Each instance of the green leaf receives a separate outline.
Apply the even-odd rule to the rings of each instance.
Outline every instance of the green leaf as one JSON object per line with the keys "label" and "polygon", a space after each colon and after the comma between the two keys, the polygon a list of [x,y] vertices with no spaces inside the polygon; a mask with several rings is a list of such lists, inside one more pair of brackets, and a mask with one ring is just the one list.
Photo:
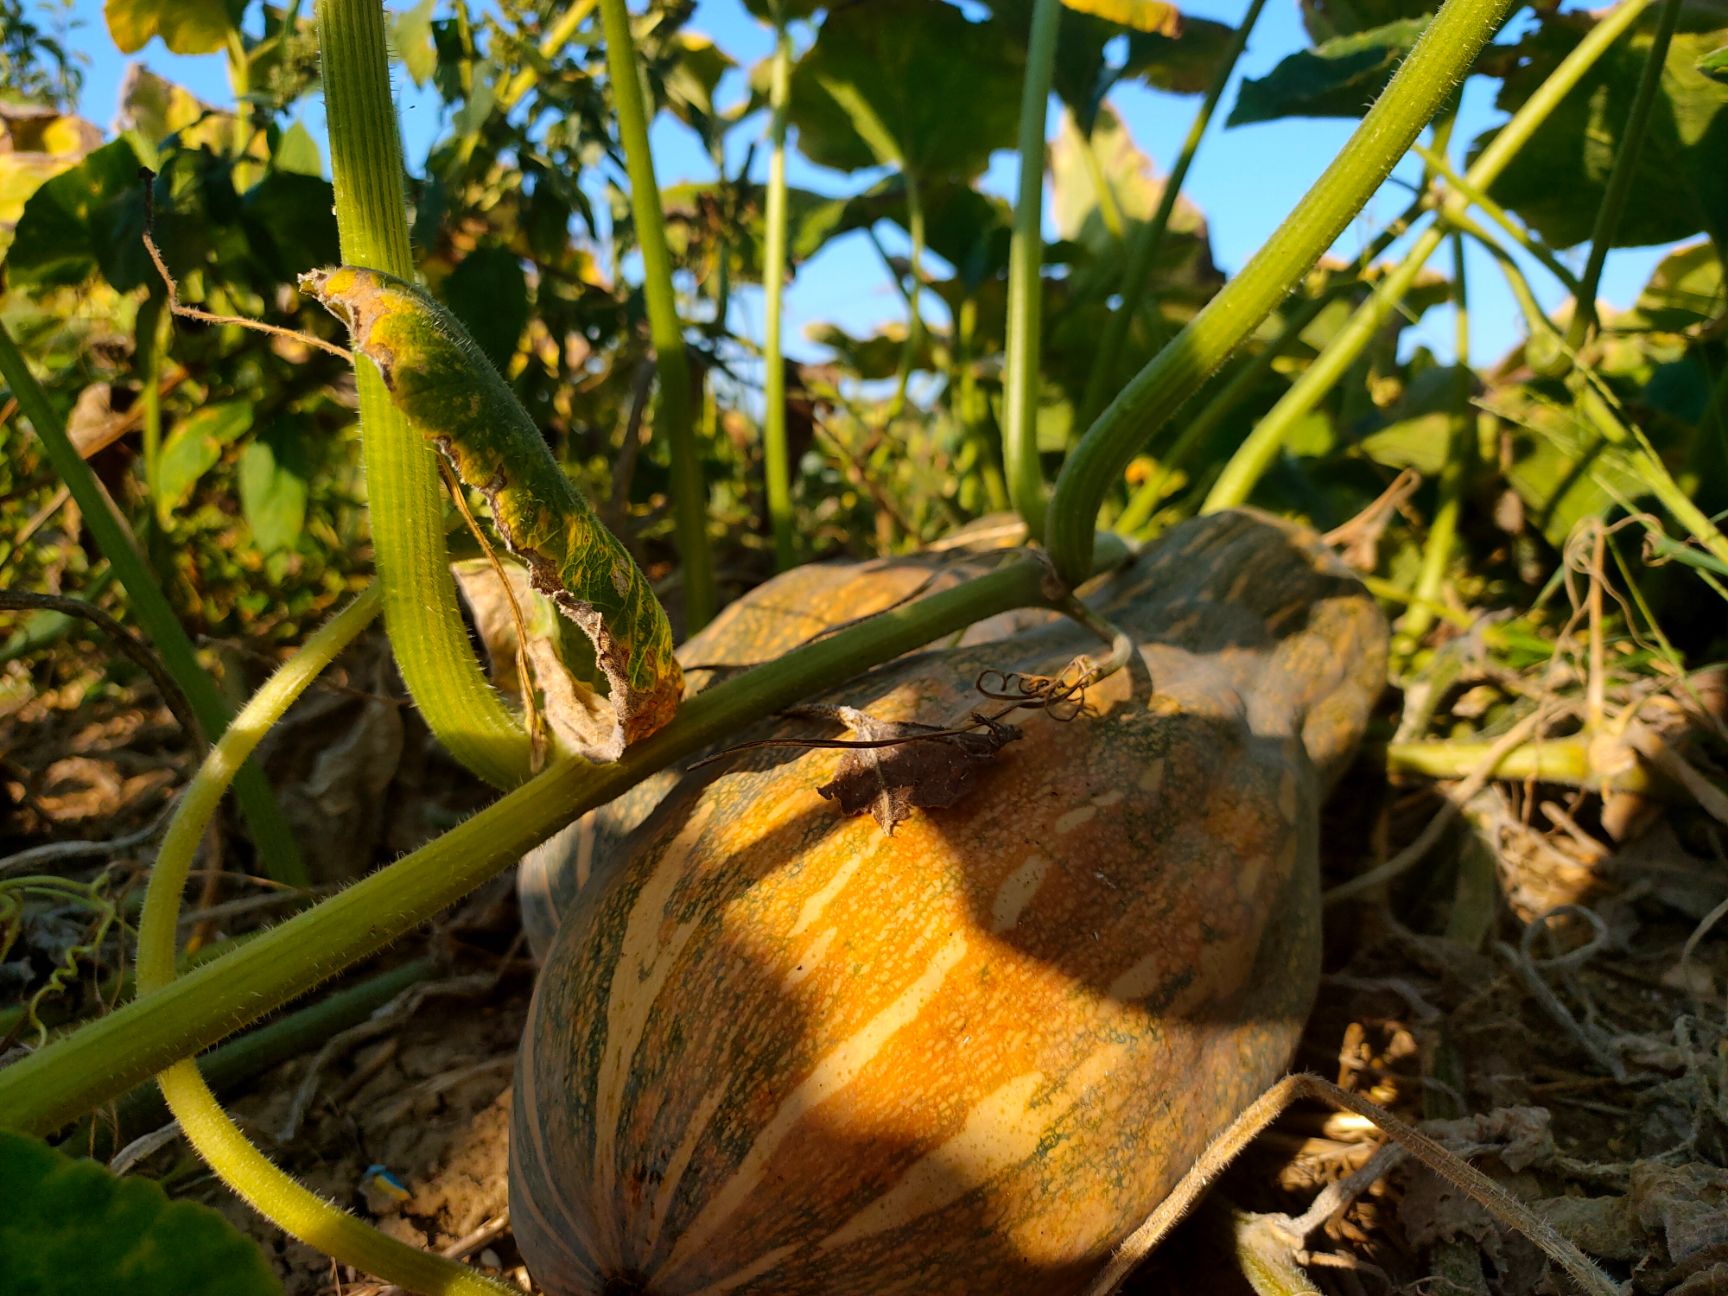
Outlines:
{"label": "green leaf", "polygon": [[[1721,243],[1728,241],[1728,90],[1700,69],[1700,62],[1728,41],[1728,1],[1687,0],[1674,36],[1613,246],[1637,246],[1677,241],[1704,232]],[[1609,50],[1537,130],[1492,187],[1491,196],[1513,210],[1554,247],[1568,247],[1589,239],[1608,175],[1624,144],[1622,134],[1651,45],[1654,11]],[[1596,20],[1591,15],[1573,12],[1549,17],[1516,48],[1516,65],[1507,75],[1496,105],[1509,112],[1518,109]],[[1492,136],[1492,131],[1475,141],[1478,152]]]}
{"label": "green leaf", "polygon": [[239,463],[238,484],[242,512],[260,549],[267,555],[295,547],[304,530],[309,492],[309,469],[306,441],[315,432],[311,420],[283,418],[262,429],[243,452]]}
{"label": "green leaf", "polygon": [[202,54],[224,49],[236,28],[245,0],[105,0],[104,13],[111,36],[121,53],[133,54],[158,35],[171,52],[179,54]]}
{"label": "green leaf", "polygon": [[921,180],[945,175],[967,177],[982,172],[992,151],[1013,146],[1016,133],[1023,52],[996,21],[971,22],[956,8],[936,0],[877,0],[827,14],[815,42],[794,68],[789,111],[801,151],[815,163],[846,171],[891,164]]}
{"label": "green leaf", "polygon": [[1437,477],[1448,459],[1451,422],[1455,416],[1461,383],[1467,376],[1454,366],[1435,366],[1421,371],[1407,386],[1396,403],[1385,413],[1383,425],[1359,438],[1360,449],[1372,461],[1394,470],[1409,467],[1430,478]]}
{"label": "green leaf", "polygon": [[720,126],[720,114],[714,106],[714,95],[723,76],[737,66],[733,59],[705,36],[691,31],[678,31],[668,43],[669,61],[661,68],[661,86],[670,110],[706,140],[713,141]]}
{"label": "green leaf", "polygon": [[1631,331],[1646,328],[1677,334],[1712,323],[1720,316],[1724,281],[1723,265],[1713,245],[1705,240],[1671,251],[1657,265],[1629,315],[1615,320],[1616,331]]}
{"label": "green leaf", "polygon": [[153,486],[158,515],[164,518],[187,502],[198,481],[221,460],[224,449],[252,426],[254,408],[249,402],[236,401],[204,406],[177,423],[164,442],[158,463],[158,474]]}
{"label": "green leaf", "polygon": [[1507,479],[1522,500],[1533,524],[1555,548],[1562,548],[1574,527],[1586,517],[1600,515],[1619,500],[1636,500],[1650,493],[1635,452],[1614,445],[1580,418],[1571,406],[1560,404],[1533,387],[1513,386],[1496,390],[1485,406],[1514,427],[1511,462],[1506,471]]}
{"label": "green leaf", "polygon": [[394,12],[389,18],[391,44],[403,67],[416,87],[424,86],[437,70],[437,54],[432,22],[437,0],[421,0],[417,5]]}
{"label": "green leaf", "polygon": [[1122,71],[1124,77],[1136,78],[1157,89],[1171,93],[1195,95],[1206,93],[1228,57],[1236,29],[1220,22],[1184,16],[1180,33],[1177,37],[1138,32],[1129,37],[1127,54]]}
{"label": "green leaf", "polygon": [[147,1296],[279,1296],[282,1290],[262,1252],[213,1210],[195,1203],[170,1201],[155,1182],[139,1178],[117,1178],[95,1161],[71,1159],[40,1141],[0,1129],[0,1241],[0,1273],[10,1296],[94,1296],[105,1293]]}
{"label": "green leaf", "polygon": [[[18,289],[82,283],[99,268],[117,290],[127,291],[143,283],[147,262],[136,232],[142,228],[142,191],[138,176],[139,160],[127,140],[118,139],[92,152],[77,166],[47,181],[28,199],[6,257],[8,283]],[[119,234],[121,230],[131,231],[130,239]]]}
{"label": "green leaf", "polygon": [[1724,45],[1703,56],[1698,63],[1698,70],[1708,77],[1720,83],[1728,84],[1728,45]]}
{"label": "green leaf", "polygon": [[331,262],[339,255],[332,185],[321,177],[273,168],[241,197],[241,220],[252,256],[278,281],[291,281],[306,269]]}
{"label": "green leaf", "polygon": [[1402,19],[1359,33],[1334,38],[1285,58],[1266,77],[1244,81],[1227,125],[1235,126],[1290,117],[1361,117],[1384,88],[1399,64],[1421,35],[1429,20],[1426,15],[1418,18]]}
{"label": "green leaf", "polygon": [[[963,281],[976,285],[1006,269],[1012,229],[1012,209],[1004,199],[982,193],[957,179],[929,186],[921,194],[925,218],[927,248],[953,266]],[[890,220],[909,232],[910,217],[905,184],[901,177],[888,177],[863,193],[841,203],[829,235],[868,228],[879,220]]]}
{"label": "green leaf", "polygon": [[591,640],[609,686],[609,697],[586,700],[593,727],[578,752],[593,760],[616,760],[628,743],[652,733],[673,716],[683,692],[667,616],[626,548],[602,525],[585,497],[554,459],[543,438],[505,382],[450,313],[417,287],[374,271],[347,267],[304,274],[299,283],[347,325],[356,350],[376,363],[393,400],[410,425],[447,454],[462,481],[486,495],[494,524],[508,548],[527,565],[532,580]]}
{"label": "green leaf", "polygon": [[147,165],[159,168],[159,147],[171,136],[193,126],[213,110],[185,88],[153,73],[141,64],[133,64],[127,70],[121,89],[118,121]]}
{"label": "green leaf", "polygon": [[1401,20],[1425,17],[1437,7],[1433,0],[1299,0],[1305,27],[1312,41],[1321,44],[1342,36],[1366,33]]}
{"label": "green leaf", "polygon": [[318,144],[304,124],[296,120],[276,138],[270,157],[271,166],[276,172],[298,174],[321,180],[324,175],[323,159]]}
{"label": "green leaf", "polygon": [[[822,0],[781,0],[777,7],[784,20],[811,19],[828,6]],[[744,0],[745,8],[756,18],[765,23],[773,23],[776,5],[771,0]]]}
{"label": "green leaf", "polygon": [[460,320],[483,353],[501,373],[505,370],[532,312],[527,279],[520,260],[506,248],[495,244],[483,244],[468,254],[442,284],[442,293],[450,311]]}
{"label": "green leaf", "polygon": [[[716,266],[721,249],[727,253],[734,282],[760,283],[765,237],[766,186],[749,182],[710,181],[679,184],[663,189],[662,194],[670,250],[681,267],[692,269],[704,282]],[[794,267],[813,256],[830,239],[861,226],[850,218],[852,200],[835,198],[790,186],[786,192],[790,267]]]}

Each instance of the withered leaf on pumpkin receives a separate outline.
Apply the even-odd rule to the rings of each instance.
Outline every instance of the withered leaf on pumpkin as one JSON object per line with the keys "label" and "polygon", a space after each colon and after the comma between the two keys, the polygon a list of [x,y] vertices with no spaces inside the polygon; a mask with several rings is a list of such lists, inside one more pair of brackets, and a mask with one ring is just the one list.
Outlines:
{"label": "withered leaf on pumpkin", "polygon": [[907,722],[881,720],[851,707],[836,707],[832,715],[845,723],[859,740],[886,745],[848,749],[832,781],[817,788],[821,796],[838,801],[844,814],[871,813],[885,833],[892,835],[896,826],[908,817],[913,807],[938,808],[953,805],[970,791],[978,768],[988,764],[1006,743],[1022,737],[1018,727],[992,720],[984,720],[984,729],[971,731]]}

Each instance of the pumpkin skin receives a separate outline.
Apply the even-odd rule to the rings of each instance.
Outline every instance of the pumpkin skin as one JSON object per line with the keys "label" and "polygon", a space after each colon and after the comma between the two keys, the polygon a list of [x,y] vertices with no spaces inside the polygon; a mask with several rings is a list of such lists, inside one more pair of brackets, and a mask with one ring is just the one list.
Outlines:
{"label": "pumpkin skin", "polygon": [[[700,666],[746,666],[770,660],[841,623],[888,609],[905,599],[941,591],[988,570],[987,552],[1021,542],[1025,529],[1016,518],[998,515],[982,518],[950,536],[940,551],[872,560],[846,560],[805,565],[779,574],[727,606],[707,627],[678,648],[676,654],[687,675],[705,675]],[[614,857],[622,838],[637,827],[680,779],[677,770],[663,770],[638,784],[619,798],[582,816],[524,857],[517,872],[517,892],[523,925],[534,957],[544,962],[560,917],[593,875],[595,861]],[[960,642],[973,643],[1004,636],[1025,625],[1048,619],[1042,611],[1030,610],[989,619],[970,628]]]}
{"label": "pumpkin skin", "polygon": [[[1088,716],[1065,724],[1036,713],[957,806],[916,813],[889,838],[866,816],[844,818],[813,789],[833,776],[841,752],[758,749],[679,783],[575,900],[548,953],[517,1063],[510,1174],[512,1226],[534,1278],[548,1294],[1064,1293],[1078,1291],[1222,1128],[1282,1071],[1311,1003],[1319,971],[1317,811],[1323,788],[1344,766],[1384,680],[1386,629],[1376,606],[1309,535],[1245,512],[1184,525],[1093,599],[1140,643],[1140,661],[1091,691]],[[883,718],[947,722],[978,703],[971,682],[984,667],[1053,674],[1094,641],[1060,621],[1000,641],[907,657],[834,695]]]}

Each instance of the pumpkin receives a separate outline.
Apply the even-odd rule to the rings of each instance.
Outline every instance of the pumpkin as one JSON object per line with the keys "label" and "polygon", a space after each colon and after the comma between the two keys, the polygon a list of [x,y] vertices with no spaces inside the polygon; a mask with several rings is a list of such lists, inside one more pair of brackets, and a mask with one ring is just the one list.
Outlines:
{"label": "pumpkin", "polygon": [[[712,675],[699,667],[745,667],[770,660],[839,624],[895,607],[905,600],[946,589],[987,569],[987,552],[1020,542],[1026,530],[1017,518],[993,514],[955,532],[939,548],[924,553],[869,560],[845,560],[808,564],[778,575],[726,607],[715,620],[676,651],[687,677]],[[614,854],[621,839],[637,826],[679,780],[676,771],[667,770],[651,776],[614,801],[579,818],[524,857],[518,870],[517,890],[523,925],[535,957],[544,961],[559,918],[592,875],[594,860]],[[1046,616],[1031,610],[990,619],[970,628],[959,642],[972,643],[1002,636]]]}
{"label": "pumpkin", "polygon": [[[512,1226],[534,1279],[551,1295],[1062,1293],[1079,1291],[1235,1114],[1281,1073],[1310,1006],[1319,977],[1317,807],[1357,742],[1384,677],[1386,629],[1377,607],[1311,534],[1239,511],[1180,526],[1091,600],[1139,644],[1134,663],[1090,691],[1082,718],[1031,713],[958,804],[914,814],[888,836],[867,816],[844,817],[817,793],[845,757],[835,750],[756,749],[682,779],[595,870],[558,926],[535,993],[517,1064],[510,1158]],[[981,669],[1053,674],[1096,642],[1069,622],[1056,620],[999,640],[905,657],[832,696],[885,720],[953,721],[979,702],[972,686]]]}

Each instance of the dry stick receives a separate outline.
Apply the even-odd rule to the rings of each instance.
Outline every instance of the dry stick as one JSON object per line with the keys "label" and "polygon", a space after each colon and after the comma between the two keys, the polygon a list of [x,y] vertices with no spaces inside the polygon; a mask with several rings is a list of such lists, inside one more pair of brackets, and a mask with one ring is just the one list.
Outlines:
{"label": "dry stick", "polygon": [[[1595,1027],[1577,1019],[1543,978],[1537,968],[1540,963],[1565,969],[1578,966],[1604,946],[1608,936],[1606,925],[1594,912],[1576,904],[1565,904],[1546,910],[1526,926],[1517,950],[1503,942],[1496,942],[1496,951],[1514,970],[1527,989],[1550,1017],[1578,1042],[1581,1047],[1619,1083],[1627,1083],[1629,1076],[1625,1064]],[[1592,924],[1595,934],[1590,942],[1569,954],[1539,961],[1532,953],[1535,934],[1546,929],[1547,920],[1562,913],[1583,916]]]}
{"label": "dry stick", "polygon": [[63,506],[70,498],[70,489],[63,484],[39,511],[28,520],[20,531],[13,539],[6,555],[0,559],[0,574],[21,553],[34,537]]}
{"label": "dry stick", "polygon": [[175,803],[171,800],[151,824],[131,834],[104,841],[72,841],[51,843],[24,850],[0,860],[0,873],[28,868],[40,872],[47,866],[103,857],[144,845],[154,838],[172,815]]}
{"label": "dry stick", "polygon": [[1138,1229],[1131,1233],[1087,1291],[1085,1296],[1113,1296],[1130,1273],[1161,1241],[1202,1196],[1208,1186],[1259,1133],[1296,1101],[1313,1100],[1365,1117],[1410,1154],[1476,1202],[1504,1226],[1525,1236],[1572,1276],[1580,1289],[1595,1296],[1622,1296],[1619,1288],[1576,1246],[1493,1180],[1421,1131],[1377,1105],[1311,1074],[1299,1074],[1286,1077],[1260,1096],[1206,1148],[1193,1167]]}
{"label": "dry stick", "polygon": [[1493,778],[1502,758],[1526,741],[1550,716],[1548,709],[1540,708],[1518,722],[1491,746],[1481,761],[1455,788],[1442,807],[1415,841],[1384,863],[1323,893],[1322,904],[1331,905],[1356,896],[1390,882],[1418,863],[1437,842],[1454,817]]}
{"label": "dry stick", "polygon": [[239,316],[220,315],[182,304],[179,300],[177,282],[167,267],[153,238],[154,208],[153,182],[156,173],[142,166],[138,172],[143,184],[145,220],[141,238],[154,267],[164,284],[168,308],[172,315],[214,325],[234,325],[271,336],[292,340],[326,352],[352,364],[353,356],[350,351],[311,334]]}

